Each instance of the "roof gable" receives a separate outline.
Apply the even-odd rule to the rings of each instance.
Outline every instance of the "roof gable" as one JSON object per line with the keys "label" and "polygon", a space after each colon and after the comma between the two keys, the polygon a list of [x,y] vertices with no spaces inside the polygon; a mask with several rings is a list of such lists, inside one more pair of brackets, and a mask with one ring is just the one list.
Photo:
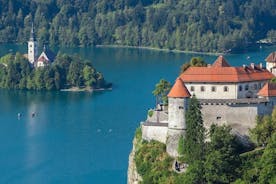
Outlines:
{"label": "roof gable", "polygon": [[168,97],[177,98],[187,98],[191,96],[185,85],[181,79],[182,78],[177,78],[175,83],[171,90],[170,91],[168,95]]}
{"label": "roof gable", "polygon": [[224,56],[219,56],[212,66],[202,67],[190,67],[184,72],[180,75],[180,79],[181,78],[183,82],[206,82],[221,83],[225,82],[230,83],[255,81],[268,80],[272,79],[274,76],[272,73],[267,70],[253,64],[249,67],[250,66],[238,67],[233,67],[229,65],[227,61],[222,57]]}
{"label": "roof gable", "polygon": [[230,64],[226,61],[222,55],[220,55],[213,64],[212,67],[230,67]]}
{"label": "roof gable", "polygon": [[258,96],[269,97],[276,96],[276,83],[266,83],[263,87],[258,93]]}
{"label": "roof gable", "polygon": [[271,53],[270,53],[268,57],[266,58],[266,62],[276,63],[276,51],[275,51]]}

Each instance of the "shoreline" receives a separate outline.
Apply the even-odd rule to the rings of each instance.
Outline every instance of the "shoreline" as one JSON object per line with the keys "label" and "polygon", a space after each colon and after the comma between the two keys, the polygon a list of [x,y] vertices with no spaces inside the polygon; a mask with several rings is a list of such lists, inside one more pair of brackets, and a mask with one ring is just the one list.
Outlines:
{"label": "shoreline", "polygon": [[[204,52],[190,51],[186,51],[174,49],[172,50],[168,49],[164,49],[152,47],[138,46],[132,46],[120,45],[116,45],[112,44],[110,45],[97,45],[94,47],[99,48],[125,48],[138,49],[149,50],[158,51],[167,52],[180,53],[193,54],[210,55],[214,56],[225,55],[225,53],[220,53],[219,51],[218,53],[214,52]],[[228,53],[226,53],[226,54],[230,54]]]}
{"label": "shoreline", "polygon": [[72,88],[60,89],[60,91],[65,92],[87,92],[102,91],[110,91],[113,89],[111,88],[87,88],[87,87],[85,88],[71,87]]}

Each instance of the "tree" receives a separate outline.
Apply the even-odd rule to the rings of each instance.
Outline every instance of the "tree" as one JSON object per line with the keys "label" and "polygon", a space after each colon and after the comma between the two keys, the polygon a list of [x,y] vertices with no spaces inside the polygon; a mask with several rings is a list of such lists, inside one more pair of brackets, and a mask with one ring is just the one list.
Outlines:
{"label": "tree", "polygon": [[265,115],[267,116],[261,117],[257,117],[257,124],[255,128],[251,130],[250,131],[251,137],[256,144],[260,146],[265,146],[268,142],[272,135],[276,130],[276,108],[274,108],[274,109],[271,116]]}
{"label": "tree", "polygon": [[220,127],[216,125],[212,125],[210,128],[210,143],[207,144],[207,149],[206,160],[204,164],[206,182],[211,183],[229,183],[234,181],[238,177],[237,168],[239,167],[240,161],[239,154],[237,148],[237,142],[234,135],[231,134],[231,128],[228,126],[222,126]]}
{"label": "tree", "polygon": [[261,168],[260,173],[259,179],[259,183],[263,184],[270,183],[275,183],[276,179],[276,140],[276,132],[274,132],[266,148],[265,149],[260,161]]}
{"label": "tree", "polygon": [[163,104],[167,104],[168,102],[167,95],[171,88],[171,84],[167,81],[163,79],[161,79],[155,86],[155,88],[153,92],[152,92],[155,97],[156,97],[157,101],[157,103],[162,102]]}
{"label": "tree", "polygon": [[202,58],[198,57],[193,57],[189,62],[185,63],[181,66],[181,73],[183,73],[185,71],[191,66],[203,67],[207,66],[207,64]]}
{"label": "tree", "polygon": [[198,101],[194,95],[190,100],[189,104],[188,109],[185,116],[186,120],[186,133],[184,142],[185,156],[187,159],[188,163],[192,163],[195,161],[202,161],[204,156],[204,147],[205,133],[205,129],[203,125],[203,121],[201,113],[201,107]]}

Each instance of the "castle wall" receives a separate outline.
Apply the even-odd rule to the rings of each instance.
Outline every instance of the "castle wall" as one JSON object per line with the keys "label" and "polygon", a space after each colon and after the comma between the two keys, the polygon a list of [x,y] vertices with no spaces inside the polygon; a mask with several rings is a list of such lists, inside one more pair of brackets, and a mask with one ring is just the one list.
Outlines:
{"label": "castle wall", "polygon": [[271,103],[261,103],[257,104],[237,104],[229,105],[225,104],[221,105],[202,105],[202,109],[201,110],[205,128],[209,128],[211,124],[215,124],[222,125],[226,124],[231,126],[234,132],[236,132],[242,135],[248,135],[250,129],[254,128],[256,124],[256,116],[258,115],[262,115],[271,114],[273,108],[273,104]]}
{"label": "castle wall", "polygon": [[141,126],[142,128],[142,137],[143,139],[148,141],[153,140],[155,140],[165,144],[166,142],[167,137],[167,133],[168,127],[166,126],[147,126],[142,124]]}

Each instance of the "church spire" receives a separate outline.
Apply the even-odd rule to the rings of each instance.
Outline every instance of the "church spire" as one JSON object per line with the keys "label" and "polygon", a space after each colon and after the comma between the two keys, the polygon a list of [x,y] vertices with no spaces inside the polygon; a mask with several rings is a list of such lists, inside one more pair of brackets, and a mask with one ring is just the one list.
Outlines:
{"label": "church spire", "polygon": [[30,41],[35,41],[34,27],[34,25],[32,21],[32,26],[30,34]]}
{"label": "church spire", "polygon": [[32,27],[30,33],[30,38],[28,42],[28,59],[31,64],[34,65],[34,63],[35,63],[38,56],[38,44],[35,37],[34,29],[34,25],[32,22]]}

